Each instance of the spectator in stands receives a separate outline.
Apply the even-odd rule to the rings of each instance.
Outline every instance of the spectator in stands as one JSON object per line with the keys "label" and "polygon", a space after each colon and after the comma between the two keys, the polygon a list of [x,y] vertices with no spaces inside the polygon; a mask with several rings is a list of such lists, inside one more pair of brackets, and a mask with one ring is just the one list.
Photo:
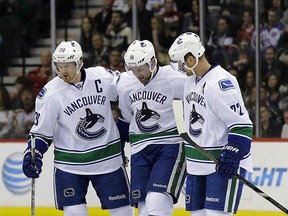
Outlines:
{"label": "spectator in stands", "polygon": [[44,86],[48,81],[52,79],[52,71],[51,60],[52,62],[51,52],[45,49],[41,51],[40,56],[40,65],[39,67],[35,69],[30,71],[27,75],[27,78],[31,79],[32,87],[35,97],[39,92]]}
{"label": "spectator in stands", "polygon": [[242,95],[245,106],[246,105],[250,102],[252,97],[253,91],[253,90],[255,87],[255,74],[254,70],[250,69],[246,72],[245,82],[242,88]]}
{"label": "spectator in stands", "polygon": [[246,51],[243,51],[241,50],[238,56],[235,60],[232,65],[237,68],[237,69],[239,73],[239,83],[240,87],[243,87],[243,85],[245,82],[245,80],[246,74],[250,66],[251,62],[253,62],[252,59],[253,57],[249,55],[250,54]]}
{"label": "spectator in stands", "polygon": [[260,137],[279,138],[281,137],[282,124],[277,121],[274,120],[270,109],[266,104],[262,104],[260,107]]}
{"label": "spectator in stands", "polygon": [[[274,8],[270,8],[268,11],[268,22],[264,24],[260,34],[260,48],[263,53],[265,49],[270,46],[277,47],[281,34],[282,33],[284,29],[284,25],[279,21],[279,16]],[[251,45],[253,50],[255,49],[256,33],[256,30],[255,30],[252,37],[252,41]]]}
{"label": "spectator in stands", "polygon": [[255,9],[255,1],[253,0],[243,0],[242,5],[241,3],[239,9],[240,13],[238,14],[243,14],[243,11],[247,10],[254,11]]}
{"label": "spectator in stands", "polygon": [[103,67],[108,68],[112,70],[119,70],[117,71],[122,72],[126,71],[125,68],[125,67],[122,61],[122,51],[116,48],[111,50],[110,49],[109,56],[109,60],[107,64],[102,65]]}
{"label": "spectator in stands", "polygon": [[104,38],[101,32],[95,32],[92,37],[91,42],[92,40],[92,48],[88,53],[87,58],[84,59],[84,63],[85,67],[90,67],[104,64],[108,63],[109,59],[109,49],[104,43]]}
{"label": "spectator in stands", "polygon": [[154,46],[155,49],[158,62],[159,65],[164,65],[169,64],[170,60],[169,56],[168,55],[168,50],[170,46],[173,42],[173,39],[165,34],[164,23],[163,17],[159,15],[155,15],[151,20],[152,38],[152,42]]}
{"label": "spectator in stands", "polygon": [[276,73],[275,73],[271,71],[267,75],[267,79],[265,83],[268,94],[268,105],[270,108],[270,109],[274,110],[274,114],[273,116],[275,120],[275,121],[282,122],[282,114],[279,108],[279,104],[281,100],[283,100],[284,97],[283,96],[279,91],[280,84],[279,79],[279,78]]}
{"label": "spectator in stands", "polygon": [[282,17],[286,8],[284,2],[285,1],[287,0],[269,0],[269,3],[264,7],[265,11],[265,15],[267,15],[269,9],[273,8],[277,13],[280,18]]}
{"label": "spectator in stands", "polygon": [[281,72],[281,84],[287,86],[287,91],[284,93],[288,93],[288,25],[287,25],[282,33],[282,34],[279,40],[277,51],[277,64],[278,68]]}
{"label": "spectator in stands", "polygon": [[97,30],[94,28],[94,24],[92,18],[88,16],[84,16],[81,21],[81,29],[79,43],[81,45],[83,54],[83,59],[87,58],[88,52],[91,50],[92,46],[92,37],[93,33]]}
{"label": "spectator in stands", "polygon": [[129,9],[128,0],[114,0],[112,10],[120,10],[125,14],[127,13]]}
{"label": "spectator in stands", "polygon": [[[141,40],[147,40],[151,41],[152,40],[151,31],[151,26],[149,25],[154,14],[152,13],[154,12],[148,11],[145,7],[145,3],[146,5],[147,0],[137,0],[137,23],[140,39]],[[128,25],[128,26],[132,28],[132,0],[128,0],[129,10],[125,15],[125,19]],[[147,24],[148,22],[148,26]]]}
{"label": "spectator in stands", "polygon": [[9,129],[8,122],[12,120],[13,112],[11,109],[10,96],[8,91],[5,86],[1,84],[0,87],[0,138],[8,138],[5,136],[7,136]]}
{"label": "spectator in stands", "polygon": [[242,14],[242,21],[241,30],[238,31],[236,35],[237,44],[238,44],[240,49],[249,51],[251,46],[251,42],[252,36],[254,32],[255,27],[254,24],[253,16],[254,16],[253,12],[250,10],[244,10]]}
{"label": "spectator in stands", "polygon": [[147,8],[145,9],[154,13],[154,15],[158,13],[159,13],[159,11],[163,8],[165,0],[147,0],[146,6],[145,7]]}
{"label": "spectator in stands", "polygon": [[268,79],[267,78],[268,73],[272,71],[276,73],[278,77],[282,78],[281,77],[281,72],[278,68],[278,64],[276,56],[276,48],[272,46],[268,46],[265,50],[264,55],[264,57],[261,64],[261,76],[262,82],[264,82]]}
{"label": "spectator in stands", "polygon": [[232,13],[233,9],[229,7],[230,8],[222,8],[222,10],[220,12],[220,17],[225,17],[229,18],[229,19],[231,23],[231,25],[230,30],[233,35],[236,35],[237,30],[239,29],[241,24],[241,20],[240,15],[238,10],[237,13],[234,14]]}
{"label": "spectator in stands", "polygon": [[[256,102],[257,98],[256,96],[256,92],[257,90],[255,85],[252,89],[251,95],[246,102],[246,105],[245,103],[250,118],[253,123],[254,127],[255,125],[256,107]],[[264,86],[261,86],[260,89],[260,93],[259,97],[260,99],[260,104],[268,104],[268,93]]]}
{"label": "spectator in stands", "polygon": [[160,15],[163,17],[164,23],[165,34],[170,37],[174,40],[180,33],[182,29],[183,21],[183,15],[182,13],[178,11],[176,7],[174,7],[175,3],[174,0],[165,0],[163,9],[164,9],[162,14]]}
{"label": "spectator in stands", "polygon": [[182,29],[182,32],[190,32],[190,31],[195,33],[198,35],[200,34],[199,27],[199,20],[200,16],[199,9],[199,5],[198,0],[192,0],[192,6],[191,11],[184,14]]}
{"label": "spectator in stands", "polygon": [[27,136],[34,122],[35,114],[34,110],[35,106],[34,99],[35,101],[34,93],[33,95],[33,90],[30,88],[25,87],[20,91],[19,95],[21,104],[21,108],[19,109],[14,110],[12,121],[8,123],[11,125],[9,133],[9,138],[27,138]]}
{"label": "spectator in stands", "polygon": [[123,52],[127,49],[128,45],[132,43],[132,30],[127,24],[125,21],[124,13],[123,12],[118,10],[119,11],[113,11],[112,14],[111,21],[107,27],[105,37],[107,38],[109,47],[112,48],[117,48],[121,50]]}
{"label": "spectator in stands", "polygon": [[13,93],[12,92],[10,98],[11,96],[12,109],[17,109],[21,108],[20,96],[20,91],[24,88],[32,88],[32,84],[30,79],[25,76],[20,76],[16,78],[15,83],[15,91]]}
{"label": "spectator in stands", "polygon": [[287,109],[283,111],[283,115],[284,123],[282,127],[281,134],[281,138],[288,138],[288,109]]}
{"label": "spectator in stands", "polygon": [[237,46],[235,49],[235,34],[234,36],[231,29],[232,23],[230,19],[230,18],[223,16],[219,18],[218,23],[218,27],[216,32],[212,31],[211,32],[208,38],[207,47],[207,55],[209,56],[217,62],[225,67],[232,64],[231,63],[237,58],[238,52]]}
{"label": "spectator in stands", "polygon": [[94,17],[94,23],[97,31],[102,32],[100,33],[105,34],[107,29],[107,27],[111,21],[112,9],[114,0],[103,0],[102,3],[102,8]]}

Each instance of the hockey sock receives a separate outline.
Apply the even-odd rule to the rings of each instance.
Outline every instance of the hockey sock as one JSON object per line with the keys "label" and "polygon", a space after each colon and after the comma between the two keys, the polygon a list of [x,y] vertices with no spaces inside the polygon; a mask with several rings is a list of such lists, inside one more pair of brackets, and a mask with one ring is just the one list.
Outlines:
{"label": "hockey sock", "polygon": [[88,216],[88,210],[86,204],[80,204],[78,205],[68,206],[64,206],[64,216]]}
{"label": "hockey sock", "polygon": [[146,206],[148,211],[148,215],[155,216],[171,216],[173,212],[173,200],[171,196],[167,193],[152,192],[148,192],[148,193],[145,200],[146,200]]}
{"label": "hockey sock", "polygon": [[208,209],[206,209],[206,216],[231,216],[234,214],[231,213],[220,211]]}
{"label": "hockey sock", "polygon": [[109,209],[109,211],[111,215],[112,216],[134,216],[134,209],[130,206],[126,205],[128,206],[125,206],[113,209]]}
{"label": "hockey sock", "polygon": [[148,214],[145,201],[141,201],[143,202],[138,203],[138,212],[139,216],[147,216]]}

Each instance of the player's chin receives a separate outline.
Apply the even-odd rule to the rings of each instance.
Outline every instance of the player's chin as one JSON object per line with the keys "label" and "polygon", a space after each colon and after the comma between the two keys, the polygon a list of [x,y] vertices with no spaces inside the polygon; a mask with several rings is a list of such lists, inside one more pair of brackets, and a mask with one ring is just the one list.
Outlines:
{"label": "player's chin", "polygon": [[137,77],[140,82],[145,84],[147,81],[144,77]]}
{"label": "player's chin", "polygon": [[72,80],[69,76],[62,76],[62,80],[65,82],[68,82]]}

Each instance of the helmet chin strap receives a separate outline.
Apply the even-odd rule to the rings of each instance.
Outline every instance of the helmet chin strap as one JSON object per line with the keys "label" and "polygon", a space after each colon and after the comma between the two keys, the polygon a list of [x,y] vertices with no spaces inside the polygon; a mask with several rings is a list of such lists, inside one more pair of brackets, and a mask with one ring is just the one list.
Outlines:
{"label": "helmet chin strap", "polygon": [[157,60],[155,57],[155,62],[154,69],[149,72],[151,72],[151,76],[149,80],[148,81],[149,83],[154,76],[157,70]]}
{"label": "helmet chin strap", "polygon": [[194,69],[197,65],[199,61],[198,58],[195,58],[196,62],[195,63],[192,67],[187,67],[186,63],[184,67],[188,70],[192,71],[193,76],[194,75],[197,75]]}
{"label": "helmet chin strap", "polygon": [[79,70],[78,69],[74,76],[69,82],[73,82],[79,73],[81,71]]}

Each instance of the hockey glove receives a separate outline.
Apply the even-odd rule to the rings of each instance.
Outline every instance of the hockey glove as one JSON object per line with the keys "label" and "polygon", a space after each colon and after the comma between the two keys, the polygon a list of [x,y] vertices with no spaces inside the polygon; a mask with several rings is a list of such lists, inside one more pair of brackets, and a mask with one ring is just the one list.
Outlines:
{"label": "hockey glove", "polygon": [[42,164],[43,166],[42,159],[42,155],[39,151],[35,149],[35,162],[36,163],[32,164],[32,160],[31,149],[27,148],[24,153],[24,156],[22,168],[25,175],[30,178],[38,178],[40,173],[41,173],[42,169]]}
{"label": "hockey glove", "polygon": [[42,159],[44,154],[48,149],[48,145],[45,139],[40,139],[36,137],[35,140],[35,153],[34,164],[32,161],[31,148],[32,150],[31,143],[31,137],[29,134],[28,145],[28,146],[24,153],[23,163],[22,165],[22,169],[25,175],[30,178],[38,178],[42,170]]}
{"label": "hockey glove", "polygon": [[246,152],[243,148],[241,144],[233,143],[229,143],[225,146],[224,146],[220,154],[219,159],[219,163],[216,167],[216,169],[219,173],[219,174],[225,178],[229,178],[230,179],[234,177],[236,175],[239,168],[240,161],[243,159],[246,154]]}

